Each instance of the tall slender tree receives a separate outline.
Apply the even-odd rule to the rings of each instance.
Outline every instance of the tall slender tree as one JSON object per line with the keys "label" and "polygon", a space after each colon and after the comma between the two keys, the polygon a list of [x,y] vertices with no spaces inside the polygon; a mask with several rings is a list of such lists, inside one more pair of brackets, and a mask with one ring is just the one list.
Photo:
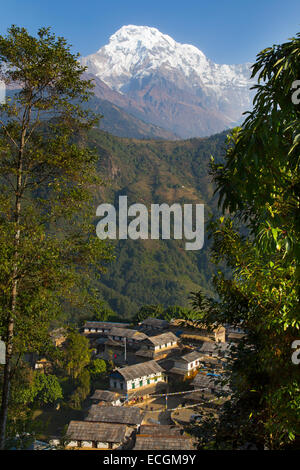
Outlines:
{"label": "tall slender tree", "polygon": [[[0,448],[5,446],[5,432],[8,414],[11,377],[20,357],[24,352],[39,351],[46,345],[49,323],[62,307],[62,299],[67,298],[70,302],[87,279],[87,271],[94,264],[99,272],[104,259],[110,259],[110,252],[104,243],[93,236],[94,228],[89,217],[93,188],[100,183],[95,170],[96,154],[86,146],[85,137],[88,130],[95,124],[97,117],[82,109],[81,104],[88,99],[92,91],[92,82],[83,78],[84,68],[80,66],[77,55],[72,54],[65,38],[53,36],[49,29],[41,28],[35,37],[29,34],[27,30],[13,25],[6,36],[0,36],[0,77],[6,84],[7,100],[0,108],[0,231],[0,253],[1,257],[0,276],[0,334],[6,343],[6,362],[4,368],[0,422]],[[79,276],[83,274],[82,280],[79,286]]]}

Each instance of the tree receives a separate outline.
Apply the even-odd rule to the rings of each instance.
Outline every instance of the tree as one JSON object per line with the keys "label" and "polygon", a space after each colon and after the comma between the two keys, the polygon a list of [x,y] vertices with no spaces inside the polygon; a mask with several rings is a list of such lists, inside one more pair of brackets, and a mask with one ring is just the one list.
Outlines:
{"label": "tree", "polygon": [[58,400],[63,398],[62,391],[58,378],[54,375],[51,374],[47,375],[40,372],[36,372],[34,380],[34,397],[39,403],[44,404],[54,403]]}
{"label": "tree", "polygon": [[66,348],[64,358],[64,362],[65,368],[72,379],[77,379],[83,370],[90,362],[91,356],[91,352],[89,348],[89,342],[87,338],[78,333],[74,332],[68,336],[66,344]]}
{"label": "tree", "polygon": [[94,376],[100,375],[105,373],[107,370],[106,362],[102,359],[96,359],[92,361],[90,368],[90,373]]}
{"label": "tree", "polygon": [[247,335],[233,354],[229,379],[234,392],[232,400],[227,404],[226,419],[220,419],[215,445],[236,447],[250,440],[263,448],[277,449],[299,444],[300,402],[299,366],[292,363],[292,342],[299,337],[300,324],[297,283],[299,278],[299,193],[300,109],[292,100],[294,83],[300,76],[300,34],[288,42],[262,51],[253,67],[253,77],[258,75],[253,109],[248,115],[241,128],[235,129],[229,137],[228,147],[224,163],[212,163],[212,174],[219,193],[219,202],[224,214],[220,219],[211,221],[210,232],[212,239],[212,258],[216,264],[223,262],[232,272],[232,276],[220,269],[213,281],[221,301],[206,298],[201,292],[194,295],[193,302],[201,320],[209,325],[228,323],[244,327]]}
{"label": "tree", "polygon": [[135,317],[136,322],[137,321],[142,321],[149,317],[154,318],[160,318],[163,314],[164,309],[162,305],[143,305],[139,310]]}
{"label": "tree", "polygon": [[82,401],[86,399],[86,398],[90,392],[90,374],[87,368],[84,368],[80,373],[77,378],[76,382],[77,386],[73,392],[70,398],[70,402],[75,408],[79,408],[81,405]]}
{"label": "tree", "polygon": [[[24,29],[12,25],[6,37],[0,35],[0,79],[15,90],[0,108],[0,253],[1,258],[0,275],[1,296],[0,307],[0,333],[6,344],[6,352],[0,421],[0,448],[4,446],[12,369],[12,357],[26,352],[41,351],[47,347],[49,323],[54,316],[62,313],[63,299],[71,302],[82,298],[78,292],[88,286],[88,271],[95,265],[94,275],[100,272],[102,261],[111,258],[107,245],[95,238],[91,215],[91,199],[95,185],[100,183],[95,171],[97,155],[85,145],[85,134],[95,123],[97,118],[81,108],[81,104],[89,98],[92,88],[91,82],[81,77],[85,69],[78,63],[78,55],[73,55],[64,38],[54,36],[49,29],[41,28],[35,38]],[[87,295],[83,300],[88,306]]]}

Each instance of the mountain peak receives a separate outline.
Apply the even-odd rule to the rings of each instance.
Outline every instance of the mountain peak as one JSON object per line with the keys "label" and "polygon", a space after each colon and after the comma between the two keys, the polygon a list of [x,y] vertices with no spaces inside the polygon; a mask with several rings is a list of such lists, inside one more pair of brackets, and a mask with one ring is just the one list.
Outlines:
{"label": "mountain peak", "polygon": [[156,28],[147,26],[125,25],[111,36],[108,43],[96,52],[82,59],[82,63],[88,67],[88,71],[100,79],[112,90],[127,98],[126,110],[151,123],[167,129],[183,137],[205,135],[222,130],[240,119],[242,113],[251,107],[250,86],[250,64],[232,65],[218,65],[208,59],[203,52],[193,45],[176,42],[173,38],[161,32]]}
{"label": "mountain peak", "polygon": [[158,46],[173,49],[181,45],[168,35],[161,32],[156,28],[147,26],[126,25],[122,27],[111,36],[109,41],[109,45],[113,45],[114,43],[121,44],[128,49],[137,48],[142,46],[149,50],[154,50]]}
{"label": "mountain peak", "polygon": [[[94,54],[82,59],[84,64],[88,65],[90,71],[96,75],[115,90],[121,91],[126,81],[126,77],[131,78],[141,78],[161,67],[171,70],[171,69],[179,71],[186,77],[190,77],[196,70],[197,74],[204,72],[209,67],[209,63],[202,51],[191,45],[179,43],[169,36],[160,32],[157,28],[146,26],[126,25],[122,27],[111,36],[108,44],[101,48]],[[122,78],[116,81],[116,76]]]}

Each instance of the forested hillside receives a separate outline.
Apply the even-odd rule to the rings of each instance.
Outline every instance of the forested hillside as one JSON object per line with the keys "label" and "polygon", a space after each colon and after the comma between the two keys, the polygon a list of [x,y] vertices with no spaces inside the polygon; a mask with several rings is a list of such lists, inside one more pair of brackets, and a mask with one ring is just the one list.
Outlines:
{"label": "forested hillside", "polygon": [[[104,202],[113,202],[117,209],[119,195],[128,195],[128,205],[139,202],[144,204],[150,209],[150,203],[204,203],[206,220],[209,213],[216,210],[216,201],[213,195],[214,190],[208,174],[208,163],[212,154],[217,160],[222,158],[226,132],[208,138],[179,141],[169,141],[139,140],[119,138],[95,129],[90,134],[90,145],[96,148],[99,155],[98,170],[105,183],[105,187],[100,188],[95,201],[95,207]],[[107,272],[95,286],[115,312],[127,318],[133,316],[141,305],[152,303],[167,305],[187,305],[190,292],[201,287],[207,292],[211,291],[210,281],[212,276],[213,268],[208,261],[208,240],[201,251],[184,251],[184,240],[135,240],[114,241],[116,260],[107,266]]]}

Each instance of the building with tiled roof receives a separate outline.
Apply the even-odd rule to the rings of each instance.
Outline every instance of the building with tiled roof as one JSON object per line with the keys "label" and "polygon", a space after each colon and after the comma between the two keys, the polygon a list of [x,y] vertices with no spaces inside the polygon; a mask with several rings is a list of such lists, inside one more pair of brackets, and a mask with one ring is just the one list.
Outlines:
{"label": "building with tiled roof", "polygon": [[163,369],[155,360],[145,362],[119,368],[112,372],[110,376],[110,389],[122,393],[127,393],[135,391],[139,389],[145,389],[159,382],[167,382],[167,379]]}
{"label": "building with tiled roof", "polygon": [[136,407],[116,406],[106,406],[92,405],[89,409],[85,421],[104,423],[108,423],[123,424],[130,426],[139,426],[142,420],[142,416],[140,408]]}
{"label": "building with tiled roof", "polygon": [[130,447],[131,437],[133,433],[133,429],[123,424],[117,424],[81,421],[70,421],[67,431],[67,448],[85,448],[108,449],[125,449]]}

